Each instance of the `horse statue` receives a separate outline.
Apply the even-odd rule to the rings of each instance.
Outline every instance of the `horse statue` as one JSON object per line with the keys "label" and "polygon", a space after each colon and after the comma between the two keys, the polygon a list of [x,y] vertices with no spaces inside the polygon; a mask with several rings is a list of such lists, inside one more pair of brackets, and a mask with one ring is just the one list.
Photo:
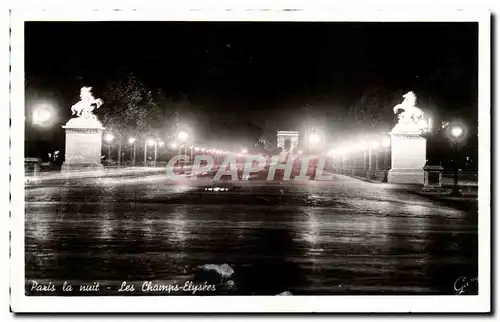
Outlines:
{"label": "horse statue", "polygon": [[82,117],[88,119],[92,119],[97,120],[97,117],[93,113],[94,109],[98,108],[103,105],[103,100],[94,98],[91,92],[92,87],[82,87],[80,94],[80,101],[75,104],[71,107],[72,115],[76,115],[78,117]]}
{"label": "horse statue", "polygon": [[404,111],[398,115],[398,124],[413,125],[417,125],[421,129],[427,128],[427,123],[425,119],[423,110],[416,106],[416,95],[411,91],[403,95],[404,101],[393,108],[394,114],[397,114],[400,109]]}

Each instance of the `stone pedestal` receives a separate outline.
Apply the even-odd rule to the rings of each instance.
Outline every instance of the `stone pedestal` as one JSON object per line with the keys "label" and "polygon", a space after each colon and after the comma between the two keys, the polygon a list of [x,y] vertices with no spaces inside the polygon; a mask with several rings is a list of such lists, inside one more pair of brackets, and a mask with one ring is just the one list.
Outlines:
{"label": "stone pedestal", "polygon": [[391,136],[391,168],[388,173],[388,183],[409,184],[419,184],[423,185],[425,181],[425,174],[424,167],[426,163],[426,139],[421,136],[420,130],[409,127],[403,127],[397,125],[390,134]]}
{"label": "stone pedestal", "polygon": [[427,165],[424,167],[425,173],[425,178],[424,187],[427,188],[440,188],[442,185],[442,179],[443,167],[440,165]]}
{"label": "stone pedestal", "polygon": [[368,169],[366,172],[366,176],[365,174],[366,179],[371,180],[376,180],[376,170],[372,169]]}
{"label": "stone pedestal", "polygon": [[66,139],[65,144],[65,161],[62,167],[62,171],[85,170],[92,170],[103,169],[103,165],[101,163],[102,132],[104,129],[101,123],[95,119],[87,119],[80,117],[70,119],[65,126],[62,126],[65,130]]}

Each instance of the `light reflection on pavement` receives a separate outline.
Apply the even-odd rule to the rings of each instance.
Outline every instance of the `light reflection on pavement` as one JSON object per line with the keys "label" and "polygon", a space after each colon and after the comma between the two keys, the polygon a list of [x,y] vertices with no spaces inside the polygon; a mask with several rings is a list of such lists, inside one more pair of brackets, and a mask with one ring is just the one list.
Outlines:
{"label": "light reflection on pavement", "polygon": [[336,175],[331,182],[232,182],[219,184],[230,187],[229,191],[208,192],[203,189],[213,184],[203,180],[173,182],[161,174],[150,174],[139,179],[127,177],[73,179],[34,184],[26,189],[26,280],[61,282],[66,281],[82,282],[99,281],[117,286],[122,280],[137,281],[155,280],[166,281],[184,281],[192,276],[199,265],[227,263],[235,270],[235,286],[226,294],[277,294],[287,290],[297,294],[453,294],[453,283],[459,276],[477,276],[477,211],[450,208],[388,185],[370,183]]}

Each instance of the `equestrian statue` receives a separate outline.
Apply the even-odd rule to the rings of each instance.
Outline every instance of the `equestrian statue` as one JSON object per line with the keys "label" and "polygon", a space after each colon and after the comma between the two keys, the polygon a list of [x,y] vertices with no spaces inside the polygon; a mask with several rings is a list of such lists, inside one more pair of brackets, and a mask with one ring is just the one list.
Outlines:
{"label": "equestrian statue", "polygon": [[397,114],[399,110],[404,110],[398,116],[398,123],[397,125],[401,126],[416,127],[420,130],[423,130],[427,128],[427,122],[424,116],[423,110],[416,106],[416,95],[411,91],[403,95],[404,101],[393,108],[394,114]]}
{"label": "equestrian statue", "polygon": [[93,114],[94,109],[98,109],[103,103],[103,99],[96,99],[91,92],[92,87],[82,87],[80,94],[80,101],[75,104],[71,107],[72,115],[76,115],[77,117],[81,117],[86,119],[90,119],[97,120],[97,116]]}

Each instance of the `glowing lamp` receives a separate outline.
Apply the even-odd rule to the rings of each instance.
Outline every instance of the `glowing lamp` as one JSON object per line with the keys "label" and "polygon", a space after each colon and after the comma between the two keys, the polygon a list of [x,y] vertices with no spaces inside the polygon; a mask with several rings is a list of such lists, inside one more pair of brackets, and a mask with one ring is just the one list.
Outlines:
{"label": "glowing lamp", "polygon": [[180,130],[182,131],[179,131],[178,135],[178,139],[183,142],[187,140],[189,136],[189,135],[186,131]]}
{"label": "glowing lamp", "polygon": [[104,140],[109,143],[114,140],[115,137],[114,136],[112,133],[106,133],[104,137]]}
{"label": "glowing lamp", "polygon": [[454,137],[458,138],[459,137],[463,134],[463,129],[461,127],[457,126],[456,126],[451,129],[451,133]]}
{"label": "glowing lamp", "polygon": [[311,133],[309,140],[310,144],[315,145],[319,143],[320,143],[321,139],[321,136],[319,134],[315,133]]}
{"label": "glowing lamp", "polygon": [[43,104],[36,107],[33,113],[33,117],[32,121],[34,125],[45,126],[50,124],[52,120],[54,115],[53,110],[51,106],[47,104]]}

